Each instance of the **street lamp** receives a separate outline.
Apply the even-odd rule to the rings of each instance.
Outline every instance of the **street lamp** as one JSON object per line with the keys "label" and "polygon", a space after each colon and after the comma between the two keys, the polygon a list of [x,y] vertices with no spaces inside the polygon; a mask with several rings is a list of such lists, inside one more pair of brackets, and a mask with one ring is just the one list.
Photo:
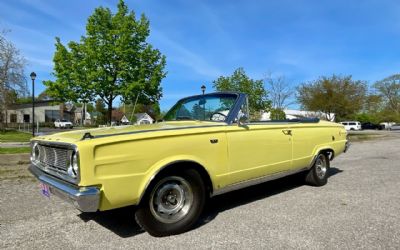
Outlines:
{"label": "street lamp", "polygon": [[202,94],[204,95],[206,88],[206,86],[204,85],[201,86]]}
{"label": "street lamp", "polygon": [[30,75],[32,82],[32,136],[35,136],[34,128],[34,124],[35,120],[34,122],[35,112],[35,107],[34,103],[35,105],[34,94],[34,82],[36,77],[36,73],[34,72],[33,71]]}
{"label": "street lamp", "polygon": [[[205,101],[203,96],[203,118],[205,121]],[[207,86],[203,85],[201,87],[202,94],[204,95],[205,93],[206,87]]]}

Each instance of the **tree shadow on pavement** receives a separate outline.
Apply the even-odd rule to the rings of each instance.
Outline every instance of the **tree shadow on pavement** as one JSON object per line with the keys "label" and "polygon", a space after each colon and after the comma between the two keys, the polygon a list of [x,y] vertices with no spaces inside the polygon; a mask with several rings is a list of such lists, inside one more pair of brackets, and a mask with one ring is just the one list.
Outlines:
{"label": "tree shadow on pavement", "polygon": [[[204,225],[216,218],[218,214],[226,210],[245,205],[249,203],[285,192],[299,187],[305,185],[304,180],[304,173],[301,173],[260,184],[225,194],[210,198],[202,215],[199,221],[193,229],[195,229]],[[93,221],[106,228],[123,238],[131,237],[143,233],[144,231],[136,222],[134,216],[135,210],[135,206],[128,206],[130,207],[121,208],[108,211],[89,213],[82,213],[78,216],[84,221]],[[336,168],[330,168],[329,176],[331,177],[344,171]]]}

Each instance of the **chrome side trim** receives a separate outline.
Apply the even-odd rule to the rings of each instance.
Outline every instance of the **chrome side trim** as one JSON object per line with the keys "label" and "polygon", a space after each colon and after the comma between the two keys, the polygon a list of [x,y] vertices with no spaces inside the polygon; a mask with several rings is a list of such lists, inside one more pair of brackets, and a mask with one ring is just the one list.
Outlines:
{"label": "chrome side trim", "polygon": [[101,138],[113,136],[126,135],[135,134],[152,132],[167,131],[178,130],[189,129],[204,128],[215,127],[219,127],[226,126],[226,124],[222,124],[218,125],[210,125],[194,126],[190,126],[174,128],[155,129],[151,130],[145,130],[135,131],[120,133],[109,134],[99,135],[95,135],[90,138],[92,139]]}
{"label": "chrome side trim", "polygon": [[83,212],[94,212],[98,210],[100,201],[100,191],[98,187],[88,186],[90,187],[80,187],[72,185],[64,181],[55,178],[47,174],[39,169],[34,165],[30,165],[28,169],[39,181],[49,186],[50,192],[56,196],[66,201],[71,203],[78,209]]}
{"label": "chrome side trim", "polygon": [[308,167],[304,167],[306,168],[302,168],[294,170],[284,171],[269,175],[249,180],[244,181],[227,186],[214,191],[211,195],[211,197],[219,195],[236,190],[263,183],[269,181],[277,179],[290,175],[304,171],[308,169]]}

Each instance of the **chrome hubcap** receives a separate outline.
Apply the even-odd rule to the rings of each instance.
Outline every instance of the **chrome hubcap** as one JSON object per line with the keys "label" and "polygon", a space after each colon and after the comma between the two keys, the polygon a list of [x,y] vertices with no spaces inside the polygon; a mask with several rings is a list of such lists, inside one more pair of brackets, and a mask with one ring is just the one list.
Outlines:
{"label": "chrome hubcap", "polygon": [[318,177],[318,178],[323,179],[325,177],[327,170],[326,158],[322,156],[319,156],[316,162],[315,169],[316,167],[316,173]]}
{"label": "chrome hubcap", "polygon": [[185,179],[175,176],[167,177],[158,182],[151,194],[150,205],[150,210],[153,215],[158,220],[164,223],[174,223],[180,220],[187,215],[193,203],[193,193],[189,183]]}

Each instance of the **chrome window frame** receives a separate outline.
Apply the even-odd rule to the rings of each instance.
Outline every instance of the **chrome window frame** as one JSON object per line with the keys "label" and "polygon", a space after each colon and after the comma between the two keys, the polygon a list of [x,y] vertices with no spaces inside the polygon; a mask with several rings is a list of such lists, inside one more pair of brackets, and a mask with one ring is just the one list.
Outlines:
{"label": "chrome window frame", "polygon": [[[210,96],[231,95],[236,95],[236,99],[228,114],[226,119],[223,122],[229,125],[233,123],[237,117],[243,103],[246,102],[247,98],[246,94],[237,92],[231,92],[227,91],[225,92],[215,92],[207,94],[201,95],[195,95],[183,98],[177,101],[176,104],[171,107],[166,114],[167,114],[172,110],[181,102],[188,100],[188,99],[197,98],[204,96]],[[215,122],[219,123],[222,121],[208,121],[211,122]]]}

